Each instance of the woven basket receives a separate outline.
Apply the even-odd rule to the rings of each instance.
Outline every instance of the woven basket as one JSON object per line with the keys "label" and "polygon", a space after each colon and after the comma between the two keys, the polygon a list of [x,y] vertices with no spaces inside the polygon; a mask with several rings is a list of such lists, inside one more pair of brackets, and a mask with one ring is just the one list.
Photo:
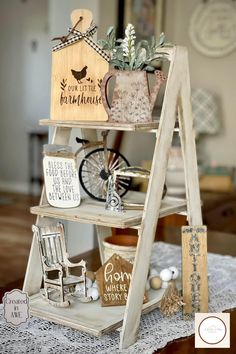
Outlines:
{"label": "woven basket", "polygon": [[103,240],[105,261],[106,261],[115,253],[130,262],[133,263],[134,261],[138,239],[138,236],[134,235],[125,235],[121,234],[123,235],[118,235],[110,236],[106,238]]}

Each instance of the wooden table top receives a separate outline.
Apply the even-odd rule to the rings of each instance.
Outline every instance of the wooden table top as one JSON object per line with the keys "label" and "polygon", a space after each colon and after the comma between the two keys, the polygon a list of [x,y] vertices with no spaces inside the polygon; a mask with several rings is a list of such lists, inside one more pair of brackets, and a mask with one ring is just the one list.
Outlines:
{"label": "wooden table top", "polygon": [[[229,353],[236,354],[236,338],[234,334],[236,331],[236,309],[232,309],[224,312],[230,312],[230,349],[220,348],[215,349],[205,348],[194,348],[194,335],[185,338],[181,338],[172,342],[168,343],[166,347],[155,352],[154,354],[158,353],[167,354],[190,354],[194,353],[197,354],[224,353]],[[230,255],[236,257],[236,234],[231,234],[225,233],[212,231],[208,231],[208,252],[216,253],[224,255]],[[174,244],[180,244],[181,236],[181,231],[174,228],[165,228],[163,236],[160,240],[166,242]]]}
{"label": "wooden table top", "polygon": [[[215,352],[220,353],[229,353],[236,354],[236,336],[233,335],[236,333],[236,309],[225,312],[230,312],[230,321],[231,345],[230,349],[204,349],[194,348],[194,335],[176,340],[167,344],[165,348],[159,350],[154,353],[171,354],[190,354],[194,353],[199,354],[207,354]],[[214,232],[208,231],[208,252],[219,253],[219,254],[236,256],[236,235],[218,232]],[[87,260],[88,264],[88,269],[96,271],[101,266],[98,249],[94,249],[74,258],[73,261],[75,261],[82,258]],[[180,245],[181,235],[180,228],[166,227],[159,240],[173,244]],[[8,291],[14,288],[21,288],[22,284],[22,279],[13,284],[9,284],[9,286],[0,292],[0,296],[4,294],[5,291]]]}
{"label": "wooden table top", "polygon": [[[230,321],[231,345],[230,349],[220,348],[215,349],[203,348],[194,348],[194,335],[185,338],[181,338],[172,342],[168,343],[163,349],[157,350],[154,354],[158,353],[167,354],[190,354],[194,353],[199,354],[221,353],[225,354],[225,352],[235,354],[236,352],[236,336],[232,335],[236,332],[236,309],[231,310],[225,312],[230,312]],[[224,255],[230,255],[236,257],[236,235],[219,232],[208,231],[208,252],[217,253]],[[181,231],[175,227],[167,227],[164,231],[160,238],[160,240],[168,243],[180,245],[181,239]],[[98,249],[93,250],[83,254],[82,258],[88,260],[88,269],[97,270],[100,266],[100,262]]]}
{"label": "wooden table top", "polygon": [[[236,235],[219,232],[212,231],[208,231],[208,252],[217,253],[225,255],[230,255],[236,257]],[[209,349],[199,348],[194,348],[194,335],[185,338],[181,338],[169,343],[162,349],[157,350],[154,354],[158,353],[167,354],[190,354],[194,353],[199,354],[209,354]],[[219,349],[210,349],[211,352],[214,350],[214,354],[222,353],[227,350],[227,353],[234,354],[236,353],[236,342],[232,333],[236,333],[236,309],[231,310],[225,312],[230,312],[230,322],[231,344],[231,349],[225,349],[221,348]],[[162,241],[173,244],[180,245],[181,241],[181,232],[180,228],[172,227],[166,227],[163,233],[160,238],[160,241]],[[98,248],[85,253],[79,257],[88,260],[88,269],[97,270],[101,265],[99,257]]]}

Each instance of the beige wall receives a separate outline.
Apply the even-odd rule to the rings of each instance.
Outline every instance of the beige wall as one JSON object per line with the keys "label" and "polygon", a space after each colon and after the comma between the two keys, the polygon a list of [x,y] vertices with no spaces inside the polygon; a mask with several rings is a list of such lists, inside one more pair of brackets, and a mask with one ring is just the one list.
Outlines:
{"label": "beige wall", "polygon": [[110,26],[116,26],[117,22],[117,11],[118,3],[117,5],[118,0],[99,0],[99,19],[98,26],[99,24],[97,35],[99,39],[101,38],[105,38],[106,34],[107,31]]}
{"label": "beige wall", "polygon": [[[28,193],[28,136],[27,132],[38,123],[39,118],[48,116],[49,112],[50,90],[50,55],[48,31],[47,0],[38,1],[34,0],[23,2],[16,0],[1,0],[1,7],[0,36],[0,50],[1,54],[0,59],[0,120],[1,124],[0,131],[0,159],[1,163],[0,174],[0,189]],[[38,44],[34,50],[32,45],[33,41]]]}
{"label": "beige wall", "polygon": [[190,41],[188,33],[189,20],[194,9],[201,2],[198,0],[166,0],[165,31],[167,38],[172,42],[179,45],[183,45],[187,47],[189,52],[191,83],[193,88],[200,87],[208,89],[215,93],[219,98],[220,102],[222,119],[222,131],[216,136],[210,136],[204,139],[204,148],[207,153],[209,159],[224,165],[236,165],[235,141],[236,139],[236,101],[235,97],[236,73],[235,69],[236,61],[236,51],[226,56],[219,58],[211,58],[203,55],[196,51]]}

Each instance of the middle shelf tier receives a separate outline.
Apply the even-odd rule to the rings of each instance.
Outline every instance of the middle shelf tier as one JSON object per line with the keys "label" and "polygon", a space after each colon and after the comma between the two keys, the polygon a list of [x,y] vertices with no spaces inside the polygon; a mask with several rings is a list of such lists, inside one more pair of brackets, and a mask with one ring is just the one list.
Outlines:
{"label": "middle shelf tier", "polygon": [[[105,204],[89,198],[83,198],[79,206],[75,208],[56,208],[46,204],[39,206],[31,207],[31,213],[39,215],[42,217],[46,217],[55,218],[84,223],[120,228],[131,228],[140,224],[141,223],[143,211],[141,210],[126,210],[123,212],[116,212],[105,209]],[[161,203],[160,213],[159,218],[173,214],[177,214],[186,211],[186,200],[172,197],[166,196]],[[139,204],[145,198],[145,194],[136,192],[132,192],[130,197],[126,199],[131,202],[137,200]]]}

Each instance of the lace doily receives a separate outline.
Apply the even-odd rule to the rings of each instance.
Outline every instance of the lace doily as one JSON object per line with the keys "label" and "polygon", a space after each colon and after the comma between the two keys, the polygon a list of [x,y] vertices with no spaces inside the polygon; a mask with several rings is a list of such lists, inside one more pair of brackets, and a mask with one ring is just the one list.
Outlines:
{"label": "lace doily", "polygon": [[[43,353],[57,354],[62,353],[100,354],[119,353],[129,354],[140,353],[151,354],[156,350],[165,346],[168,342],[181,337],[185,337],[194,333],[194,319],[184,319],[181,312],[169,318],[163,316],[158,309],[155,310],[148,314],[142,316],[139,329],[139,336],[137,342],[126,350],[119,351],[119,331],[98,338],[67,327],[33,317],[25,324],[15,327],[5,322],[5,320],[2,315],[3,311],[1,305],[0,328],[0,353],[8,354],[17,353],[34,353],[36,354]],[[221,312],[227,309],[236,307],[236,258],[208,253],[208,260],[209,284],[209,312]],[[159,242],[153,245],[153,251],[151,261],[152,264],[162,268],[173,265],[180,269],[181,267],[181,247]]]}

